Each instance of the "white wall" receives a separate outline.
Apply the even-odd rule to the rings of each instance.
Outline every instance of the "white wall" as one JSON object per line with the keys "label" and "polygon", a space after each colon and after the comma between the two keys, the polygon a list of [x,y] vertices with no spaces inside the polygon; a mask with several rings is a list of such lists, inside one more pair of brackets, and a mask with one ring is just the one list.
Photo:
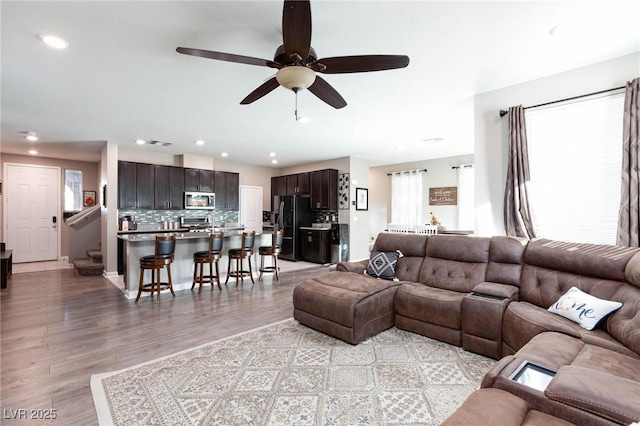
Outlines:
{"label": "white wall", "polygon": [[640,76],[640,52],[597,64],[517,85],[477,95],[475,99],[475,183],[476,235],[488,236],[497,235],[504,235],[503,202],[508,157],[507,148],[507,117],[500,119],[499,110],[518,105],[529,106],[623,86],[629,81]]}
{"label": "white wall", "polygon": [[[119,148],[117,143],[109,141],[103,147],[101,152],[100,171],[99,198],[103,203],[103,207],[101,210],[101,249],[103,257],[104,272],[106,276],[117,276],[117,242],[118,220],[117,214],[118,200],[118,154]],[[102,189],[103,185],[107,185],[106,202],[106,208],[102,199]]]}
{"label": "white wall", "polygon": [[427,169],[427,172],[422,173],[423,181],[423,213],[426,224],[430,218],[429,212],[433,212],[447,229],[458,229],[457,224],[458,206],[430,206],[428,196],[430,187],[457,186],[457,171],[452,167],[474,163],[474,154],[465,155],[429,160],[375,167],[370,168],[370,184],[375,190],[370,192],[370,208],[369,227],[372,238],[383,231],[391,220],[391,177],[386,174],[401,171],[423,169]]}
{"label": "white wall", "polygon": [[350,157],[350,182],[351,180],[349,199],[351,204],[349,210],[341,211],[341,216],[348,211],[349,217],[349,260],[356,260],[369,258],[368,244],[370,240],[370,230],[369,226],[371,207],[371,200],[369,197],[369,202],[368,211],[357,210],[354,204],[356,188],[366,188],[370,197],[373,192],[377,191],[377,188],[371,186],[369,174],[369,161],[360,158]]}

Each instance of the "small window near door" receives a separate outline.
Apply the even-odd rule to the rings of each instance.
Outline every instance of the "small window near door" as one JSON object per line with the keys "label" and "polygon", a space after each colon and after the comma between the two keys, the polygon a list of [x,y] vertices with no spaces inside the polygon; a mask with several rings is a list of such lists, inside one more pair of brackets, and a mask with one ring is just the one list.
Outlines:
{"label": "small window near door", "polygon": [[82,210],[83,197],[82,196],[82,170],[65,170],[65,181],[64,210],[67,211],[78,211]]}

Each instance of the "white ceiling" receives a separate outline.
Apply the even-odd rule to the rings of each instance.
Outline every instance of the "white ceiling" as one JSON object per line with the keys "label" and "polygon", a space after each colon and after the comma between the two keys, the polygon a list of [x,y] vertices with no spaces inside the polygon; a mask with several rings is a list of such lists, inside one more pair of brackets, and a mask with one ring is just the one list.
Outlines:
{"label": "white ceiling", "polygon": [[[281,42],[282,1],[76,1],[1,1],[2,117],[1,152],[23,154],[34,146],[42,156],[97,161],[100,144],[108,140],[139,151],[143,162],[145,152],[215,156],[226,150],[229,161],[273,167],[280,167],[347,156],[369,159],[374,166],[473,153],[473,95],[640,51],[640,0],[565,1],[312,1],[312,45],[320,57],[368,54],[407,54],[411,61],[406,69],[358,74],[322,75],[349,103],[344,109],[334,110],[307,91],[298,94],[299,113],[312,117],[308,125],[294,122],[294,94],[281,87],[251,105],[241,106],[238,102],[275,73],[273,69],[186,56],[175,52],[178,45],[270,59]],[[68,41],[71,47],[61,52],[46,47],[36,36],[41,33],[55,33]],[[133,141],[138,138],[172,142],[171,147],[136,146]],[[25,141],[22,131],[36,131],[41,140],[33,143]],[[276,152],[279,165],[273,166],[267,153]],[[549,29],[564,23],[553,37]],[[196,138],[206,140],[205,146],[195,146]],[[433,137],[445,138],[440,142],[424,142]]]}

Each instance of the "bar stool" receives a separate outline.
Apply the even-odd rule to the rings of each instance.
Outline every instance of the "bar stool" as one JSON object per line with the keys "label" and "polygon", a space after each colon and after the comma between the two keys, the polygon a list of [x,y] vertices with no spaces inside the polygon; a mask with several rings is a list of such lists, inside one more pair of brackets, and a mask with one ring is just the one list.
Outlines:
{"label": "bar stool", "polygon": [[[191,289],[195,287],[196,283],[199,283],[199,289],[198,293],[201,293],[203,284],[211,284],[212,291],[214,282],[216,282],[221,291],[219,272],[219,267],[218,263],[222,255],[222,249],[224,238],[224,233],[210,233],[208,241],[208,250],[195,252],[193,255],[193,260],[195,265],[194,270],[193,281]],[[204,265],[209,264],[209,275],[204,278]],[[215,275],[213,275],[213,264],[215,264]]]}
{"label": "bar stool", "polygon": [[[172,280],[170,266],[173,260],[174,256],[176,240],[176,236],[172,234],[170,235],[156,236],[155,241],[155,250],[153,255],[144,256],[140,258],[140,275],[138,292],[135,303],[138,302],[142,292],[151,292],[151,297],[156,290],[158,294],[158,302],[160,302],[160,291],[168,289],[175,298],[175,294],[172,285]],[[160,271],[166,267],[167,271],[168,282],[164,283],[160,281]],[[150,283],[143,283],[145,270],[151,270],[152,274]]]}
{"label": "bar stool", "polygon": [[[272,235],[272,242],[271,246],[263,246],[259,247],[260,263],[260,270],[259,280],[262,280],[263,273],[275,273],[276,280],[279,280],[278,256],[281,252],[282,248],[284,234],[284,230],[277,230]],[[272,266],[264,266],[264,262],[265,256],[271,256],[272,260]]]}
{"label": "bar stool", "polygon": [[[227,276],[225,283],[225,286],[230,276],[236,277],[236,287],[238,284],[238,277],[243,281],[244,276],[250,276],[252,283],[255,283],[252,274],[251,257],[254,253],[253,249],[255,238],[255,231],[243,232],[241,242],[241,248],[230,249],[228,252],[229,260]],[[242,269],[243,259],[248,259],[248,271]],[[236,263],[235,271],[231,271],[231,264],[234,259]]]}

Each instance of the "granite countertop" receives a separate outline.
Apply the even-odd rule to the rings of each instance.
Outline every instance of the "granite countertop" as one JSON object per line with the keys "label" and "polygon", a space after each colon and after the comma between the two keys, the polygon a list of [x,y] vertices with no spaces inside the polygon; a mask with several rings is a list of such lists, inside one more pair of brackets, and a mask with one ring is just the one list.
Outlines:
{"label": "granite countertop", "polygon": [[[120,234],[117,237],[123,240],[131,242],[151,241],[155,240],[156,235],[165,235],[168,233],[175,234],[177,240],[196,239],[204,239],[209,237],[209,233],[205,232],[184,232],[173,230],[163,230],[152,233]],[[225,238],[239,237],[243,233],[240,231],[232,234],[225,234]],[[261,233],[256,233],[256,236],[266,234],[272,234],[272,231],[264,231]]]}

